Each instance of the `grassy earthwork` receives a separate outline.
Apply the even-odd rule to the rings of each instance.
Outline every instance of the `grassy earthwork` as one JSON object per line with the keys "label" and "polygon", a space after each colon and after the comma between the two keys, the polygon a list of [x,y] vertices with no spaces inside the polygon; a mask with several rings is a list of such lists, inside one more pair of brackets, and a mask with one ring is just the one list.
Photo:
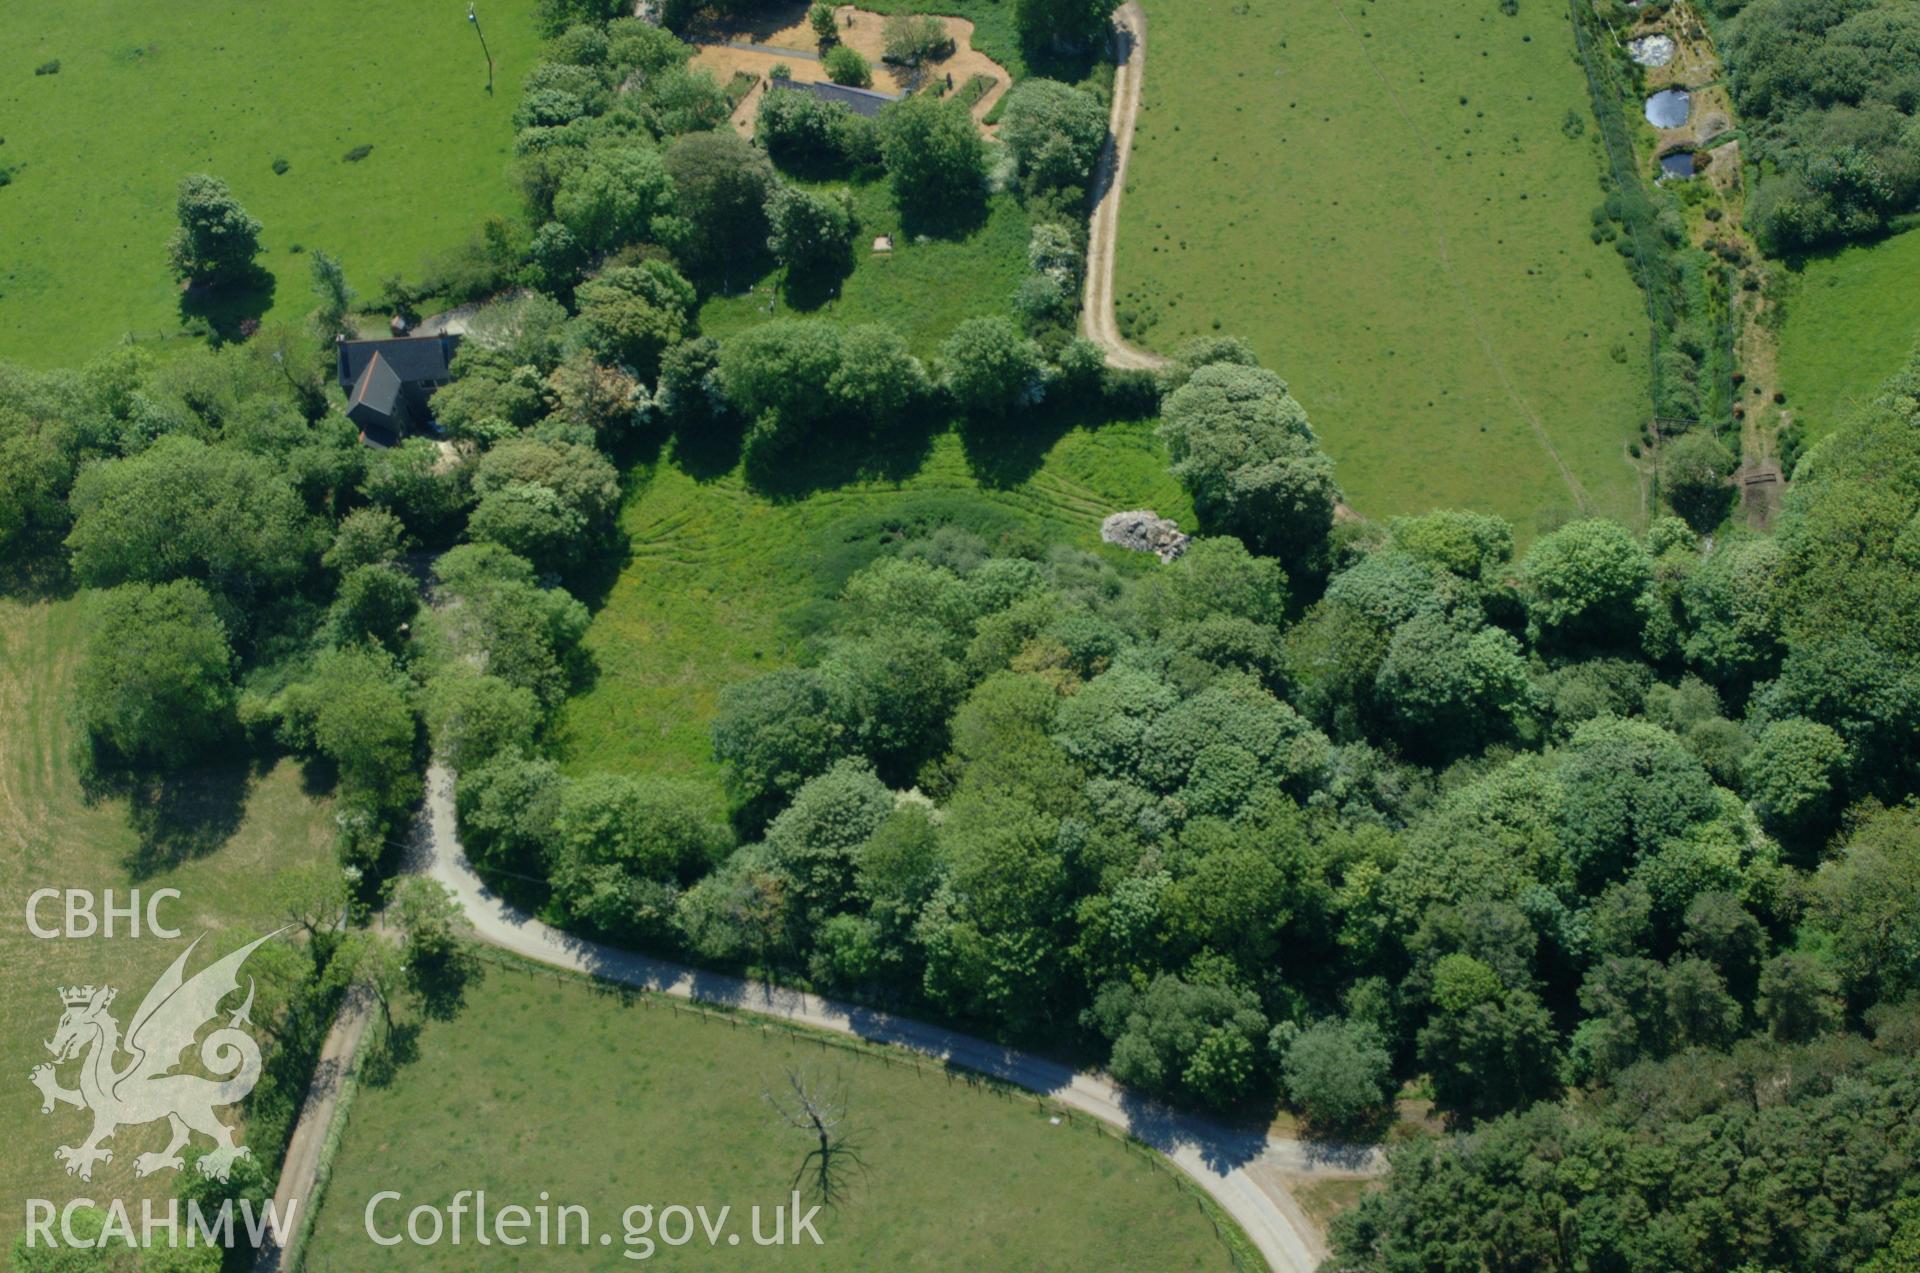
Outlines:
{"label": "grassy earthwork", "polygon": [[[88,1129],[85,1114],[63,1105],[47,1116],[26,1074],[43,1061],[62,1009],[58,986],[110,983],[121,992],[114,1013],[124,1025],[157,975],[195,938],[206,935],[192,968],[278,923],[271,895],[276,870],[332,857],[328,802],[308,794],[299,765],[285,761],[261,774],[238,764],[192,772],[136,806],[123,797],[86,798],[73,762],[69,700],[86,628],[83,602],[0,602],[0,903],[6,918],[0,929],[0,1093],[0,1249],[10,1249],[28,1199],[167,1197],[173,1185],[170,1173],[135,1181],[134,1155],[165,1144],[165,1124],[125,1128],[113,1138],[114,1160],[97,1167],[91,1184],[68,1177],[52,1155],[57,1145],[78,1143]],[[38,939],[26,928],[26,898],[40,887],[115,892],[122,905],[129,889],[179,889],[180,899],[161,903],[162,921],[182,931],[177,941],[128,936],[120,918],[113,938]],[[60,921],[56,902],[38,912],[42,926]]]}
{"label": "grassy earthwork", "polygon": [[[498,1267],[612,1269],[635,1267],[621,1223],[627,1207],[652,1203],[656,1222],[669,1205],[733,1208],[716,1248],[697,1234],[691,1245],[653,1248],[651,1255],[677,1268],[737,1267],[757,1262],[784,1269],[872,1269],[993,1267],[1176,1270],[1232,1268],[1230,1253],[1191,1193],[1146,1156],[1021,1096],[1002,1095],[943,1073],[759,1027],[753,1019],[710,1018],[650,997],[629,998],[545,974],[490,964],[454,1019],[423,1023],[412,1059],[360,1090],[308,1251],[308,1273]],[[789,1070],[844,1095],[847,1142],[859,1155],[844,1200],[813,1221],[824,1244],[766,1248],[751,1245],[751,1210],[785,1204],[811,1140],[781,1122],[762,1094],[784,1089]],[[376,1247],[364,1228],[368,1201],[383,1188],[403,1192],[374,1213],[384,1234],[422,1202],[444,1208],[458,1189],[485,1190],[489,1206],[575,1203],[587,1208],[596,1234],[585,1248],[488,1252],[473,1245],[469,1218],[466,1245]]]}
{"label": "grassy earthwork", "polygon": [[1801,265],[1792,275],[1780,335],[1780,378],[1789,396],[1787,405],[1811,442],[1831,432],[1899,366],[1920,336],[1920,291],[1912,283],[1920,274],[1920,229],[1871,244],[1851,247]]}
{"label": "grassy earthwork", "polygon": [[1647,315],[1633,282],[1611,247],[1589,241],[1602,161],[1564,6],[1527,0],[1509,17],[1492,0],[1395,6],[1355,0],[1150,0],[1146,90],[1119,241],[1116,287],[1122,328],[1155,350],[1216,331],[1242,335],[1294,388],[1334,458],[1350,502],[1368,517],[1460,506],[1507,515],[1523,538],[1577,510],[1637,520],[1641,497],[1625,446],[1646,418]]}
{"label": "grassy earthwork", "polygon": [[[191,171],[220,175],[264,227],[261,263],[273,285],[217,298],[221,318],[295,319],[313,307],[305,250],[322,249],[341,258],[354,285],[366,295],[390,274],[416,275],[424,257],[463,243],[489,214],[512,211],[519,203],[508,177],[519,80],[540,52],[529,0],[481,0],[478,13],[494,62],[494,91],[487,95],[487,66],[462,0],[420,0],[399,7],[379,0],[329,0],[322,4],[260,4],[245,0],[178,0],[164,5],[110,0],[79,6],[48,0],[10,0],[0,11],[0,166],[11,174],[0,200],[0,359],[39,366],[75,365],[126,335],[155,340],[177,338],[190,309],[167,271],[163,247],[172,228],[174,188]],[[358,162],[345,157],[363,145],[372,149]],[[34,73],[57,59],[57,73]]]}

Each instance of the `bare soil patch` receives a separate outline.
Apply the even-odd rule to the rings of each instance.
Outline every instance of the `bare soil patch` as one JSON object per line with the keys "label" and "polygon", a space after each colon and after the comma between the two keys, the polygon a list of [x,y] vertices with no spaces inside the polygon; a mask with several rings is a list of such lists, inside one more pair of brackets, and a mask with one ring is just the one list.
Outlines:
{"label": "bare soil patch", "polygon": [[1647,68],[1646,83],[1650,92],[1676,84],[1689,87],[1714,83],[1721,79],[1723,71],[1717,52],[1702,21],[1684,4],[1668,10],[1662,17],[1648,20],[1633,31],[1631,39],[1649,35],[1665,35],[1675,41],[1676,49],[1672,58],[1663,66]]}
{"label": "bare soil patch", "polygon": [[[808,4],[788,3],[768,7],[725,26],[699,31],[693,64],[711,70],[723,84],[742,71],[759,81],[732,113],[732,124],[743,135],[750,136],[773,67],[784,64],[796,82],[824,82],[830,78],[819,59],[820,47],[807,18]],[[953,54],[913,69],[883,61],[885,15],[843,4],[836,9],[840,42],[866,57],[873,69],[873,89],[901,95],[926,89],[944,96],[959,92],[975,76],[990,77],[994,84],[974,103],[971,114],[989,136],[994,129],[982,122],[1011,86],[1009,70],[972,47],[973,22],[948,15],[940,18],[953,42]]]}

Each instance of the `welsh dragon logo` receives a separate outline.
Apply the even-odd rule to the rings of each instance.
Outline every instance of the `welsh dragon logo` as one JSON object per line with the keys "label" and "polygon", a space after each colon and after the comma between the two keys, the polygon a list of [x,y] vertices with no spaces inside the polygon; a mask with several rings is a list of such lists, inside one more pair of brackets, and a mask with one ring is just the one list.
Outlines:
{"label": "welsh dragon logo", "polygon": [[[101,1145],[120,1128],[168,1119],[172,1135],[164,1151],[139,1154],[134,1163],[137,1177],[184,1166],[180,1153],[194,1131],[212,1138],[216,1146],[196,1164],[203,1175],[225,1181],[235,1160],[250,1154],[214,1111],[243,1099],[254,1087],[261,1073],[261,1055],[255,1040],[239,1027],[247,1023],[255,989],[250,978],[245,1001],[199,1044],[200,1062],[215,1078],[175,1072],[204,1025],[216,1017],[222,1000],[239,989],[237,972],[248,956],[277,932],[240,948],[187,979],[183,972],[199,938],[155,981],[123,1033],[108,1010],[118,993],[114,988],[89,986],[60,989],[64,1010],[54,1038],[45,1044],[54,1060],[34,1067],[28,1078],[43,1095],[42,1114],[64,1104],[92,1111],[93,1127],[83,1143],[54,1150],[69,1174],[90,1181],[95,1162],[111,1162],[114,1153]],[[61,1087],[55,1068],[79,1057],[78,1088]],[[131,1058],[119,1065],[122,1052]]]}

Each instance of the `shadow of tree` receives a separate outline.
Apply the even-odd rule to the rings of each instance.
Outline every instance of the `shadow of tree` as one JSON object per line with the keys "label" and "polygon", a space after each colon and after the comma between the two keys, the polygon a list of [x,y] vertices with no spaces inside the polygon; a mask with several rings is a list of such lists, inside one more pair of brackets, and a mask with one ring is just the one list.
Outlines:
{"label": "shadow of tree", "polygon": [[781,298],[790,309],[801,312],[811,312],[840,297],[844,283],[853,273],[856,264],[850,252],[847,259],[829,266],[802,271],[787,270],[782,276],[779,284]]}
{"label": "shadow of tree", "polygon": [[250,777],[245,767],[233,766],[187,775],[155,779],[130,792],[130,821],[140,841],[128,866],[136,880],[214,852],[236,833],[243,818]]}
{"label": "shadow of tree", "polygon": [[484,978],[484,966],[468,952],[460,951],[447,958],[415,967],[411,986],[424,1015],[435,1020],[451,1020],[464,1007],[466,993],[470,987],[479,983]]}
{"label": "shadow of tree", "polygon": [[740,463],[746,423],[735,413],[718,414],[703,411],[690,414],[675,426],[672,437],[672,455],[677,467],[698,482],[710,482],[731,473]]}
{"label": "shadow of tree", "polygon": [[180,293],[179,310],[182,323],[191,329],[205,325],[212,344],[217,346],[242,340],[249,336],[272,306],[277,284],[275,276],[256,264],[238,279],[226,283],[189,286]]}
{"label": "shadow of tree", "polygon": [[68,569],[68,560],[61,540],[50,535],[38,543],[18,545],[15,550],[0,558],[0,595],[26,602],[54,601],[69,598],[75,594],[76,586]]}
{"label": "shadow of tree", "polygon": [[419,1038],[422,1026],[417,1022],[408,1021],[394,1023],[385,1029],[384,1036],[379,1045],[369,1049],[362,1064],[362,1078],[368,1085],[379,1088],[389,1086],[403,1069],[416,1061],[420,1056]]}
{"label": "shadow of tree", "polygon": [[89,759],[82,781],[83,796],[89,803],[114,796],[128,800],[130,823],[138,842],[122,863],[136,881],[214,852],[232,838],[243,821],[247,796],[254,776],[248,764],[240,763],[169,772],[104,767],[97,756]]}
{"label": "shadow of tree", "polygon": [[963,419],[957,427],[963,454],[974,478],[989,489],[1007,489],[1028,481],[1043,465],[1047,455],[1066,433],[1078,425],[1102,423],[1098,417],[1088,418],[1088,412],[1072,408],[1053,408],[1044,404],[1003,417],[974,417]]}
{"label": "shadow of tree", "polygon": [[933,409],[905,411],[898,420],[864,429],[837,429],[819,436],[786,439],[769,449],[748,456],[744,475],[756,493],[781,501],[791,501],[859,481],[904,481],[926,464],[934,437],[946,424]]}
{"label": "shadow of tree", "polygon": [[[596,543],[584,550],[578,559],[579,564],[565,575],[564,582],[569,592],[591,610],[598,612],[631,558],[631,541],[625,530],[616,525]],[[590,669],[581,668],[575,671],[591,675]]]}
{"label": "shadow of tree", "polygon": [[990,210],[987,200],[983,196],[969,199],[947,201],[933,206],[912,205],[900,207],[902,231],[911,237],[925,236],[936,239],[965,239],[986,225]]}

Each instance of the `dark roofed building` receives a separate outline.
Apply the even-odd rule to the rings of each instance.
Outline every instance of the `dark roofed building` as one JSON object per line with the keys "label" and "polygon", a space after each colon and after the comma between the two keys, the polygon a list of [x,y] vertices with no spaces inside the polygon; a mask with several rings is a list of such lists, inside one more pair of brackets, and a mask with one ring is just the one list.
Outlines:
{"label": "dark roofed building", "polygon": [[410,427],[429,421],[428,401],[434,390],[450,380],[450,365],[459,342],[459,336],[447,334],[421,337],[336,342],[338,383],[348,396],[347,414],[359,428],[362,440],[371,445],[392,446],[405,437]]}
{"label": "dark roofed building", "polygon": [[807,92],[820,99],[840,105],[863,117],[875,117],[885,105],[901,100],[900,96],[868,89],[825,82],[805,82],[776,77],[770,81],[772,89]]}

